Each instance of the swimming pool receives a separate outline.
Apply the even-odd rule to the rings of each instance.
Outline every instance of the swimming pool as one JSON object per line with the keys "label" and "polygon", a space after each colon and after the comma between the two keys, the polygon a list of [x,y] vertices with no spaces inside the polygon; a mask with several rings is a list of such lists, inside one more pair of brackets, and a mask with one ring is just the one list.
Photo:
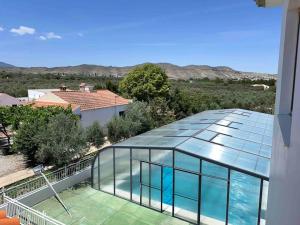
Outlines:
{"label": "swimming pool", "polygon": [[[240,225],[252,225],[257,224],[258,218],[258,212],[260,184],[260,180],[254,177],[231,170],[229,208],[229,224]],[[167,208],[172,206],[173,196],[173,168],[169,167],[164,167],[161,169],[158,165],[142,166],[142,179],[139,173],[133,174],[132,179],[132,195],[139,196],[142,189],[142,195],[141,200],[143,205],[158,209],[161,201],[161,194],[162,192],[163,210],[167,210]],[[208,217],[225,224],[226,216],[227,180],[227,169],[204,161],[202,166],[201,191],[200,210],[202,216]],[[174,171],[175,177],[174,207],[177,208],[175,216],[197,222],[198,204],[199,176],[176,170]],[[125,182],[118,184],[117,189],[121,189],[130,193],[130,186]],[[140,179],[143,185],[140,190]],[[161,177],[163,180],[161,184]]]}

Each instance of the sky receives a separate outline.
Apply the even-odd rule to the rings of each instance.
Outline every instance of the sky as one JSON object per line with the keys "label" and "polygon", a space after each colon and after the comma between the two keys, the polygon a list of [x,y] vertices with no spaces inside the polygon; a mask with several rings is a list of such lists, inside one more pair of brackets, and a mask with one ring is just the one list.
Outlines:
{"label": "sky", "polygon": [[228,66],[237,70],[246,71],[276,73],[279,54],[280,30],[282,9],[278,8],[258,8],[253,0],[126,0],[86,0],[82,1],[72,0],[3,0],[0,6],[0,61],[19,66],[45,66],[49,67],[85,64],[93,64],[109,66],[126,66],[149,62],[166,62],[181,65],[192,65]]}

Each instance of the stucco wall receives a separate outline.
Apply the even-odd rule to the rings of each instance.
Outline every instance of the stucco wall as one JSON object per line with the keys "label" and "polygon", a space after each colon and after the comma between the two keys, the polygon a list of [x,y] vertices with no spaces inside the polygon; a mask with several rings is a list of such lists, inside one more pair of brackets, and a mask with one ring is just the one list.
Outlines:
{"label": "stucco wall", "polygon": [[[267,216],[267,225],[299,225],[300,223],[300,133],[300,67],[299,46],[298,49],[298,57],[296,57],[299,22],[299,13],[300,1],[285,0],[283,17],[281,45],[280,54],[278,87],[277,91],[273,143],[273,149],[271,163],[268,203]],[[296,73],[295,88],[293,93],[293,79]],[[289,118],[289,120],[282,120],[281,117]],[[294,101],[291,100],[294,95]]]}
{"label": "stucco wall", "polygon": [[107,123],[111,120],[114,115],[119,115],[119,112],[124,111],[125,111],[126,107],[126,105],[122,105],[122,106],[111,107],[98,109],[91,110],[81,111],[81,123],[83,127],[91,126],[94,121],[98,121],[99,122],[101,126],[106,126]]}

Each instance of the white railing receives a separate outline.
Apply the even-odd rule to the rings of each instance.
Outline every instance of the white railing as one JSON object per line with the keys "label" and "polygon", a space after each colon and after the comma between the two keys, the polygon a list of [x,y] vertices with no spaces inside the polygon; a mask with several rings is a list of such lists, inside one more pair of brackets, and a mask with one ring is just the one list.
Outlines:
{"label": "white railing", "polygon": [[[56,170],[52,172],[45,173],[45,175],[50,182],[50,183],[54,183],[64,179],[84,170],[90,167],[91,164],[94,158],[94,155],[89,156],[69,165]],[[28,181],[22,183],[15,186],[9,187],[8,188],[4,187],[0,192],[0,205],[3,204],[3,198],[1,198],[1,195],[5,194],[7,196],[14,199],[19,197],[30,192],[34,191],[47,185],[46,181],[43,177],[39,175],[38,177],[32,178]]]}
{"label": "white railing", "polygon": [[6,205],[6,211],[7,217],[11,218],[14,217],[19,218],[21,225],[66,225],[54,219],[49,217],[45,214],[31,208],[25,205],[14,199],[12,199],[6,196],[4,196],[4,200]]}

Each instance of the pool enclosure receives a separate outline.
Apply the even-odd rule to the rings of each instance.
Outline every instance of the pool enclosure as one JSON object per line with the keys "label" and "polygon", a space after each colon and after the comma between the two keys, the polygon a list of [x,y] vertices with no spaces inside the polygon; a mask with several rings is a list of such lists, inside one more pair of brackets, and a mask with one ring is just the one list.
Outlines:
{"label": "pool enclosure", "polygon": [[273,116],[261,113],[238,109],[216,110],[203,112],[150,131],[101,150],[95,158],[92,168],[92,184],[93,188],[124,198],[142,205],[165,213],[169,213],[173,216],[197,224],[203,223],[208,225],[212,224],[216,225],[221,224],[250,225],[265,224],[265,219],[269,172],[269,167],[272,145]]}

